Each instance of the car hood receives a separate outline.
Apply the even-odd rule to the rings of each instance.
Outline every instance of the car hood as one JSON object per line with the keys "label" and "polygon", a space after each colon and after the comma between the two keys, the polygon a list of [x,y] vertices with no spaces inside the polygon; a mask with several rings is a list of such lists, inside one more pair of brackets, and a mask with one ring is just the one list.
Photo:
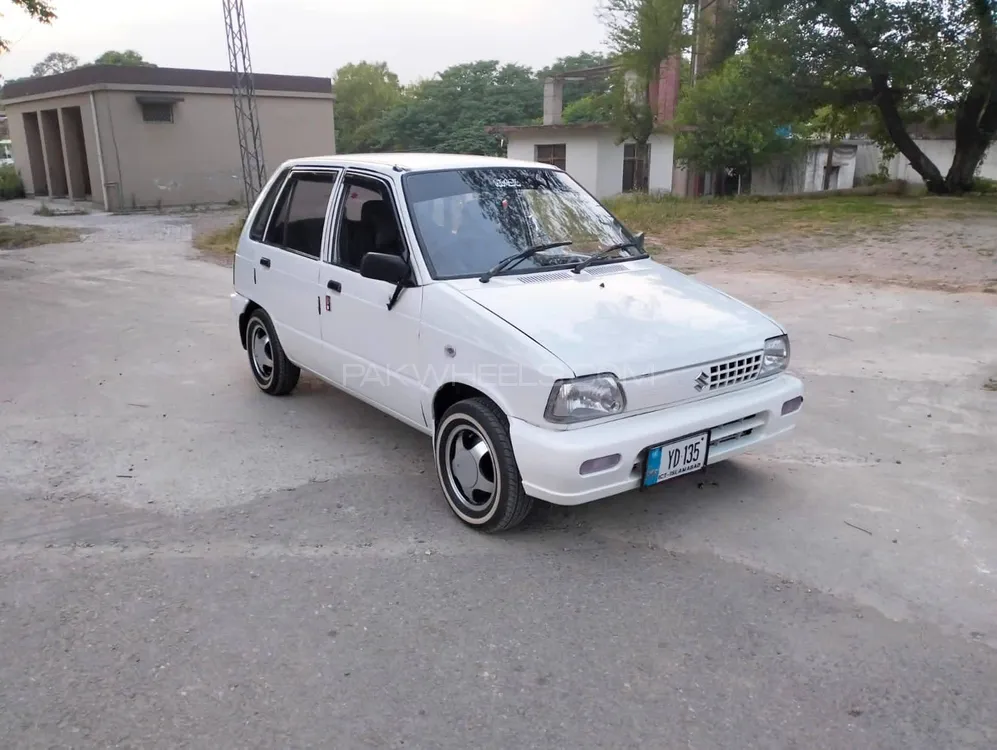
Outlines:
{"label": "car hood", "polygon": [[500,317],[558,357],[579,376],[601,372],[612,372],[622,379],[686,367],[760,349],[766,338],[782,334],[783,330],[764,314],[709,286],[649,259],[593,267],[577,275],[568,271],[498,277],[483,285],[478,279],[463,280],[457,287],[468,297]]}

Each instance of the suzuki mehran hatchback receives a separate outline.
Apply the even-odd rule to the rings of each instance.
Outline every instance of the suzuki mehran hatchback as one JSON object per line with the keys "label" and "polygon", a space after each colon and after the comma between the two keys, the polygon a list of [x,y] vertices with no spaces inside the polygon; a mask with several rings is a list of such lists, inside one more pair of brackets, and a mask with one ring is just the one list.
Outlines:
{"label": "suzuki mehran hatchback", "polygon": [[527,516],[536,499],[566,506],[585,503],[696,472],[793,430],[803,403],[801,380],[787,373],[791,346],[786,331],[766,315],[649,257],[643,242],[565,172],[551,165],[485,157],[430,154],[377,154],[296,159],[280,166],[256,200],[240,237],[234,267],[233,309],[253,377],[261,390],[276,397],[292,392],[303,369],[430,436],[438,479],[449,507],[461,521],[481,531],[509,530]]}

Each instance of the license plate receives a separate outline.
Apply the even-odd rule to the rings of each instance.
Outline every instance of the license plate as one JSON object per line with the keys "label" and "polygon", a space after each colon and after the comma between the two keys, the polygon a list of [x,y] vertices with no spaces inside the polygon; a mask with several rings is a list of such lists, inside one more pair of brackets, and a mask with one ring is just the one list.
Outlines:
{"label": "license plate", "polygon": [[709,431],[674,440],[668,443],[652,447],[648,450],[645,466],[642,487],[649,487],[673,478],[705,468],[708,456],[709,442]]}

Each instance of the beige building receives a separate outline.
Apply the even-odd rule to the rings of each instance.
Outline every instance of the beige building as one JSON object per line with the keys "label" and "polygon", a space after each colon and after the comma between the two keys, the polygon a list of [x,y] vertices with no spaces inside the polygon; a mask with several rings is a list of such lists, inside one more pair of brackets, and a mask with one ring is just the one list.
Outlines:
{"label": "beige building", "polygon": [[[21,174],[28,195],[89,201],[106,210],[244,202],[241,160],[231,88],[232,74],[225,71],[115,66],[86,66],[68,72],[9,83],[3,90],[3,101],[8,119],[15,164]],[[265,163],[271,171],[288,158],[335,153],[334,96],[329,78],[258,74],[254,76]]]}

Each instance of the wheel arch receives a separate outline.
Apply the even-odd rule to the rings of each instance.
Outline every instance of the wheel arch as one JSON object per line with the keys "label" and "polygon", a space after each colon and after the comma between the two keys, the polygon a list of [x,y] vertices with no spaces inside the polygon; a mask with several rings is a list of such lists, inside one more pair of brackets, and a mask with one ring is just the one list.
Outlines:
{"label": "wheel arch", "polygon": [[242,346],[244,350],[247,348],[246,336],[249,319],[255,311],[263,308],[252,300],[248,300],[238,319],[239,333]]}
{"label": "wheel arch", "polygon": [[473,398],[483,398],[493,403],[508,420],[508,413],[502,402],[480,388],[461,381],[450,381],[440,385],[434,393],[432,401],[432,426],[434,433],[445,412],[452,406],[461,401]]}

